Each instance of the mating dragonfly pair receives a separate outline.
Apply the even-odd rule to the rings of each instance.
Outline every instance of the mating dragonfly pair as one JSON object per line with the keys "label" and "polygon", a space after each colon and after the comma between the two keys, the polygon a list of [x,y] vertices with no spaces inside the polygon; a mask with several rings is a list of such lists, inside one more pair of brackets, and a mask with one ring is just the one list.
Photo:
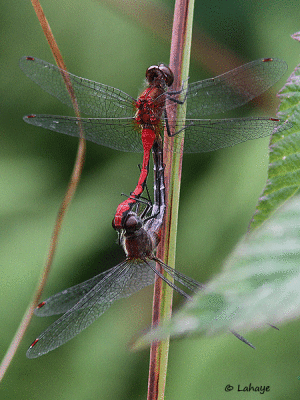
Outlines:
{"label": "mating dragonfly pair", "polygon": [[[35,315],[44,316],[64,314],[38,337],[27,350],[27,357],[34,358],[47,353],[65,343],[86,328],[118,299],[124,298],[153,283],[156,274],[187,299],[192,299],[187,293],[170,281],[173,279],[193,292],[200,289],[203,285],[174,270],[155,257],[154,253],[159,241],[159,232],[164,218],[165,204],[164,173],[161,132],[165,125],[169,135],[175,132],[176,120],[167,114],[168,105],[175,102],[179,105],[187,100],[187,119],[184,126],[186,152],[206,152],[234,145],[250,139],[254,139],[270,135],[274,129],[278,127],[279,119],[271,118],[195,119],[199,116],[215,114],[233,109],[246,103],[266,90],[279,80],[288,67],[282,60],[268,58],[251,62],[217,77],[189,84],[186,89],[175,93],[169,90],[173,82],[173,75],[170,69],[163,64],[150,67],[145,74],[149,84],[137,100],[118,89],[106,85],[68,74],[81,112],[97,118],[82,118],[81,121],[86,139],[118,150],[129,151],[144,151],[144,156],[139,181],[131,196],[119,205],[113,221],[113,226],[120,234],[121,242],[126,254],[125,261],[87,281],[58,293],[38,305]],[[72,103],[64,83],[60,69],[44,61],[31,57],[23,57],[20,61],[20,65],[25,74],[44,89],[72,108]],[[73,136],[80,136],[77,118],[47,115],[29,115],[23,118],[28,123]],[[140,197],[144,189],[148,173],[151,150],[153,154],[154,166],[154,204],[138,215],[141,202]],[[156,261],[172,279],[168,279],[155,268]],[[248,344],[252,345],[235,332],[231,332]]]}

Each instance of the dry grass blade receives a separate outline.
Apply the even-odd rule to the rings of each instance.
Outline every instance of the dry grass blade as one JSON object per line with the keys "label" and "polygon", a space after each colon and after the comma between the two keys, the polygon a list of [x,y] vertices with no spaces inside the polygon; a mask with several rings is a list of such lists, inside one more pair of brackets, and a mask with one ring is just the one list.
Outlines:
{"label": "dry grass blade", "polygon": [[73,197],[80,179],[81,173],[83,167],[85,155],[85,143],[83,131],[80,122],[80,115],[78,106],[74,92],[62,57],[48,22],[39,1],[37,0],[32,0],[32,4],[57,64],[62,70],[62,75],[67,89],[70,95],[76,115],[78,119],[78,124],[80,131],[80,139],[75,164],[67,190],[57,215],[48,253],[39,283],[36,289],[32,300],[26,311],[17,331],[0,366],[0,381],[1,381],[13,358],[31,320],[35,307],[38,303],[47,280],[53,260],[58,241],[59,233],[61,229],[63,219],[66,213],[68,207]]}

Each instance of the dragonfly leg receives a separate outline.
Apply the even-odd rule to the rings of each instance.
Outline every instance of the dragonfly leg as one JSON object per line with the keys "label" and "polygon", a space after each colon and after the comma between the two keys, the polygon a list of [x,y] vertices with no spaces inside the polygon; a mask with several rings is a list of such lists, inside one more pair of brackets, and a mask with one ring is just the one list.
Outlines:
{"label": "dragonfly leg", "polygon": [[166,93],[168,100],[172,101],[173,102],[181,105],[185,103],[187,96],[187,90],[185,90],[185,95],[183,100],[175,99],[177,98],[171,97],[180,94],[184,91],[184,86],[186,82],[187,82],[189,78],[187,78],[187,79],[183,81],[182,85],[180,90],[176,91],[171,91]]}
{"label": "dragonfly leg", "polygon": [[189,127],[193,125],[192,121],[190,124],[186,125],[179,130],[177,131],[173,134],[171,133],[169,124],[167,115],[167,111],[165,110],[164,109],[165,121],[166,127],[168,136],[171,137],[173,137],[177,135],[181,132],[185,130],[188,126]]}

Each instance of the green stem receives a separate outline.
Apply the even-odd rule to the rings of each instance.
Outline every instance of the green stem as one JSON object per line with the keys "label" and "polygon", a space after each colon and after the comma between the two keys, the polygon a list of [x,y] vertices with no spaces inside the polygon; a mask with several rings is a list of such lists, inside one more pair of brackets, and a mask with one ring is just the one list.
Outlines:
{"label": "green stem", "polygon": [[[161,242],[157,254],[164,262],[174,268],[175,264],[176,243],[179,202],[184,134],[182,133],[170,139],[165,132],[164,148],[166,199],[167,206],[164,225],[161,234]],[[175,5],[170,60],[170,67],[174,73],[175,83],[172,87],[172,90],[180,90],[182,86],[182,82],[186,82],[188,78],[192,30],[194,0],[177,0]],[[150,361],[148,385],[148,393],[147,400],[164,399],[169,347],[169,339],[152,343],[150,354]],[[172,306],[173,290],[164,282],[160,279],[156,279],[154,291],[152,325],[155,326],[162,321],[171,317]],[[168,115],[177,115],[178,120],[183,124],[176,126],[176,131],[180,130],[184,124],[184,120],[186,111],[186,104],[177,109],[177,104],[167,105],[167,111]]]}

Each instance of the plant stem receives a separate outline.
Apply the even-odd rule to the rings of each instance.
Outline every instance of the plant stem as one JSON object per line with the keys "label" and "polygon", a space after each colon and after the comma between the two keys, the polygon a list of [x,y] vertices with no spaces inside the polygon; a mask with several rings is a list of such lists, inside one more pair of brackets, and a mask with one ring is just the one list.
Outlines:
{"label": "plant stem", "polygon": [[[182,159],[184,136],[182,132],[173,138],[169,138],[165,132],[164,148],[166,198],[167,207],[164,224],[161,233],[161,242],[157,252],[158,257],[173,268],[175,267],[175,258],[178,214],[182,163]],[[172,90],[176,91],[181,89],[182,83],[188,79],[193,17],[194,0],[177,0],[175,4],[171,46],[170,67],[174,74],[175,80]],[[162,341],[157,341],[152,343],[150,353],[150,360],[148,384],[148,393],[147,400],[151,400],[164,399],[168,357],[169,343],[169,339]],[[173,290],[164,282],[160,279],[156,277],[154,289],[153,306],[152,326],[157,326],[162,320],[171,318]],[[167,105],[167,114],[172,116],[172,120],[176,114],[179,120],[183,121],[185,117],[186,103],[177,110],[177,103]],[[176,125],[176,131],[180,130],[183,126]],[[161,273],[165,272],[157,266]]]}
{"label": "plant stem", "polygon": [[52,32],[51,28],[40,4],[39,0],[31,0],[32,4],[49,45],[58,66],[64,70],[61,74],[71,98],[74,110],[78,120],[78,124],[80,132],[80,136],[76,159],[71,177],[63,200],[60,206],[57,216],[51,239],[47,257],[43,268],[39,282],[36,288],[32,299],[24,315],[16,333],[0,365],[0,381],[1,381],[14,356],[29,325],[35,308],[39,301],[47,280],[51,267],[58,242],[58,238],[62,225],[63,219],[74,195],[80,179],[85,157],[85,141],[80,119],[80,114],[76,98],[61,54]]}

